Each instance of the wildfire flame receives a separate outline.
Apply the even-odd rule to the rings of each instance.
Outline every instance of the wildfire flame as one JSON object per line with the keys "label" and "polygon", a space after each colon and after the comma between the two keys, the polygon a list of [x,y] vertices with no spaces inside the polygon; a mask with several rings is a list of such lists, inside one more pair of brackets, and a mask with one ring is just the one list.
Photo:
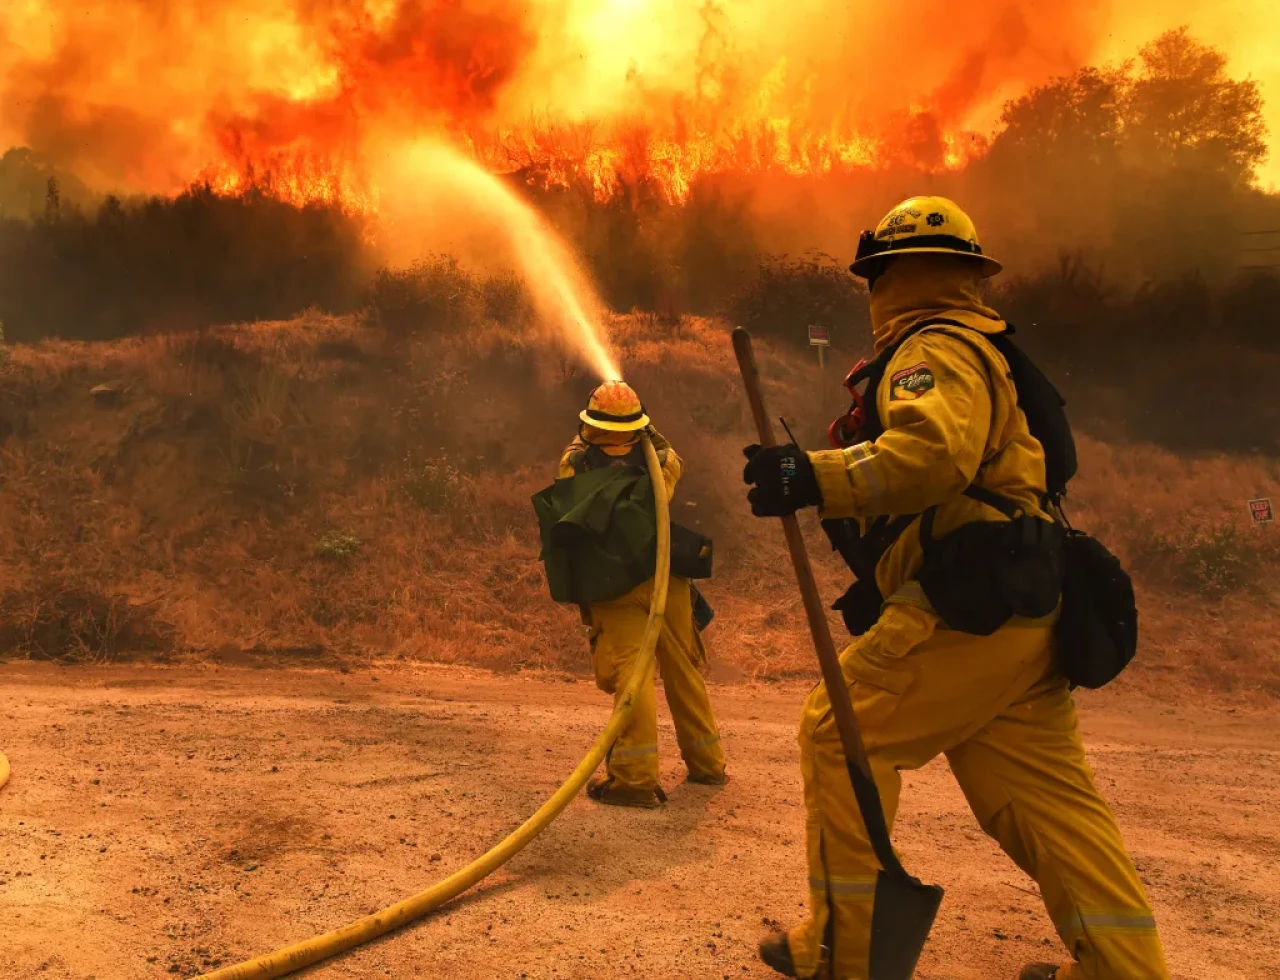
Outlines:
{"label": "wildfire flame", "polygon": [[446,138],[493,171],[519,170],[550,185],[582,184],[603,200],[643,185],[673,202],[687,199],[699,178],[716,174],[814,175],[906,162],[925,172],[959,168],[981,152],[1003,102],[1055,74],[1067,73],[1108,48],[1125,23],[1084,0],[1059,4],[855,0],[385,0],[118,0],[110,4],[74,4],[67,0],[11,0],[0,12],[0,145],[26,144],[102,189],[171,194],[197,180],[230,195],[255,188],[296,203],[325,202],[371,212],[391,189],[379,185],[379,162],[392,146],[428,136]]}

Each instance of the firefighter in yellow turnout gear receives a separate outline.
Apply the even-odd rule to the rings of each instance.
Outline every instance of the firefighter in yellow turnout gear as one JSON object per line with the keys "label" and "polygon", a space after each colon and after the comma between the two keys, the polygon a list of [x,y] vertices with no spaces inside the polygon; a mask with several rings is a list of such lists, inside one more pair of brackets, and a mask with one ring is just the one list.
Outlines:
{"label": "firefighter in yellow turnout gear", "polygon": [[[1055,662],[1052,633],[1055,614],[1038,619],[1013,618],[989,637],[949,629],[932,610],[916,577],[923,559],[919,518],[877,559],[875,579],[884,602],[877,621],[841,654],[841,662],[890,827],[898,805],[902,770],[916,770],[943,753],[981,826],[1021,868],[1038,882],[1050,917],[1072,958],[1068,964],[1030,964],[1023,980],[1166,980],[1168,973],[1152,913],[1115,820],[1094,786],[1067,681]],[[984,337],[1006,326],[980,299],[979,282],[1001,268],[979,250],[973,225],[954,203],[942,198],[914,198],[893,209],[874,234],[875,255],[857,260],[851,270],[871,280],[871,315],[877,352],[908,335],[885,369],[874,399],[884,433],[846,449],[797,454],[800,466],[769,478],[766,464],[754,466],[753,512],[770,517],[816,503],[823,518],[855,518],[864,530],[877,515],[913,515],[935,506],[933,540],[972,522],[1008,519],[992,507],[963,493],[971,484],[1013,500],[1027,514],[1045,518],[1045,456],[1024,419],[1005,359]],[[761,958],[778,972],[797,977],[867,978],[877,862],[858,810],[825,686],[819,684],[804,705],[800,731],[811,907],[807,921],[761,941]],[[964,326],[934,324],[910,331],[939,316]]]}
{"label": "firefighter in yellow turnout gear", "polygon": [[[695,621],[691,582],[671,576],[663,630],[655,653],[689,781],[709,785],[723,785],[727,780],[720,737],[700,669],[708,657]],[[560,459],[559,476],[567,477],[602,466],[621,464],[644,465],[639,442],[640,431],[647,429],[660,458],[669,499],[684,469],[679,455],[651,425],[635,392],[623,382],[608,382],[594,391],[587,409],[581,413],[581,429]],[[655,685],[652,677],[636,693],[630,722],[607,756],[607,775],[591,780],[587,794],[601,803],[654,808],[667,798],[660,787]],[[596,682],[600,689],[616,696],[623,690],[636,661],[649,610],[653,583],[650,579],[615,599],[592,603],[583,615],[589,625]]]}

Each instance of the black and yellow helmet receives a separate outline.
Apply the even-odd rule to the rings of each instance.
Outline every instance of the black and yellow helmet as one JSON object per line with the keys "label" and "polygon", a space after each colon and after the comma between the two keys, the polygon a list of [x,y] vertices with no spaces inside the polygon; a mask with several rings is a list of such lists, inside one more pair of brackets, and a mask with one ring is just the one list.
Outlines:
{"label": "black and yellow helmet", "polygon": [[954,254],[971,258],[981,264],[981,274],[984,278],[996,275],[1003,267],[997,260],[983,254],[974,224],[967,214],[951,200],[936,196],[919,196],[910,198],[898,205],[885,216],[874,231],[866,231],[860,237],[855,259],[849,268],[852,273],[864,278],[874,275],[877,263],[886,258],[904,254]]}

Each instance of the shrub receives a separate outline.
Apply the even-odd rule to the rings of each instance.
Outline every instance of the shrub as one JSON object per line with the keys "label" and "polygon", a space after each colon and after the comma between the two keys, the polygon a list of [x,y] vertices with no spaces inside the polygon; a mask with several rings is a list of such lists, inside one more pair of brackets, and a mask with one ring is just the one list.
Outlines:
{"label": "shrub", "polygon": [[379,269],[367,294],[365,306],[369,318],[394,336],[407,336],[427,330],[448,331],[475,321],[483,311],[475,277],[461,268],[454,257],[433,257],[415,263],[407,269]]}
{"label": "shrub", "polygon": [[221,408],[221,421],[226,439],[220,448],[227,469],[225,475],[228,487],[261,499],[280,501],[304,489],[307,476],[305,462],[297,451],[298,443],[307,430],[307,421],[299,400],[300,392],[296,376],[273,366],[259,366],[234,375]]}
{"label": "shrub", "polygon": [[357,539],[349,535],[334,533],[330,533],[321,537],[316,544],[316,553],[318,557],[342,564],[349,564],[359,554],[361,545]]}
{"label": "shrub", "polygon": [[46,581],[30,591],[0,594],[0,650],[11,650],[34,659],[84,663],[106,663],[119,654],[168,650],[175,636],[172,627],[156,620],[149,605],[132,605],[124,596],[107,594],[61,581]]}
{"label": "shrub", "polygon": [[1018,326],[1018,340],[1062,389],[1073,421],[1111,439],[1118,434],[1188,451],[1220,450],[1280,453],[1280,404],[1261,380],[1280,366],[1280,333],[1273,329],[1272,303],[1280,294],[1280,278],[1263,272],[1243,277],[1226,286],[1213,286],[1194,274],[1126,289],[1110,283],[1100,267],[1077,254],[1062,256],[1057,266],[1033,276],[1014,279],[999,288],[992,302],[1002,315]]}
{"label": "shrub", "polygon": [[430,459],[417,463],[408,457],[406,474],[403,484],[404,491],[415,504],[424,509],[438,513],[449,511],[470,496],[464,477],[455,466],[443,459]]}
{"label": "shrub", "polygon": [[807,343],[807,325],[822,325],[830,328],[833,346],[848,350],[869,346],[869,320],[865,288],[832,256],[817,252],[809,252],[798,258],[768,254],[762,259],[753,278],[727,301],[725,313],[734,323],[748,328],[754,333],[797,345]]}
{"label": "shrub", "polygon": [[1184,524],[1170,534],[1157,530],[1135,533],[1134,559],[1136,568],[1155,578],[1184,591],[1218,600],[1230,593],[1253,586],[1266,562],[1264,543],[1256,532],[1229,521],[1200,525]]}
{"label": "shrub", "polygon": [[1276,310],[1280,308],[1280,278],[1272,269],[1245,271],[1228,287],[1222,299],[1221,320],[1223,327],[1238,337],[1242,343],[1255,349],[1275,351],[1280,350],[1280,332],[1276,323]]}
{"label": "shrub", "polygon": [[479,289],[484,316],[488,319],[504,324],[514,324],[526,319],[531,315],[530,301],[523,281],[512,273],[483,278],[480,282]]}
{"label": "shrub", "polygon": [[443,332],[472,328],[485,319],[504,324],[515,324],[530,317],[532,309],[523,281],[512,273],[484,277],[464,270],[453,256],[434,256],[403,269],[379,268],[365,296],[364,306],[367,319],[399,338],[425,332]]}
{"label": "shrub", "polygon": [[369,276],[362,221],[333,206],[294,206],[258,192],[229,198],[204,187],[195,187],[175,198],[125,202],[110,197],[92,214],[62,205],[35,221],[0,220],[0,315],[9,325],[13,340],[30,341],[49,336],[87,340],[108,339],[159,328],[170,329],[250,320],[286,318],[312,306],[336,313],[353,311]]}

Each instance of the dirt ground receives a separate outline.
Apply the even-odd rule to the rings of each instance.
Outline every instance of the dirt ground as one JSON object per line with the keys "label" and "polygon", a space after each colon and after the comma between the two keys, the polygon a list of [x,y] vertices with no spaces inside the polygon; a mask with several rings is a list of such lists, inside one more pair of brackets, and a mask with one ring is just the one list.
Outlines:
{"label": "dirt ground", "polygon": [[[497,841],[533,810],[574,766],[608,716],[607,700],[585,681],[548,675],[499,675],[458,667],[291,671],[222,667],[61,668],[24,663],[0,665],[0,746],[13,762],[13,780],[0,794],[0,977],[94,980],[195,975],[332,928],[419,891]],[[659,813],[602,808],[580,798],[529,848],[475,891],[439,914],[309,973],[332,978],[765,978],[773,975],[755,959],[755,941],[767,924],[795,922],[806,903],[802,811],[794,729],[804,685],[715,685],[733,781],[723,790],[684,785],[669,726],[661,737],[668,806]],[[1280,716],[1265,706],[1102,694],[1081,698],[1086,735],[1101,787],[1116,811],[1155,905],[1176,978],[1268,977],[1280,955]],[[909,775],[897,836],[909,869],[949,890],[918,974],[931,980],[1012,977],[1021,963],[1060,955],[1033,885],[983,836],[942,764]]]}

